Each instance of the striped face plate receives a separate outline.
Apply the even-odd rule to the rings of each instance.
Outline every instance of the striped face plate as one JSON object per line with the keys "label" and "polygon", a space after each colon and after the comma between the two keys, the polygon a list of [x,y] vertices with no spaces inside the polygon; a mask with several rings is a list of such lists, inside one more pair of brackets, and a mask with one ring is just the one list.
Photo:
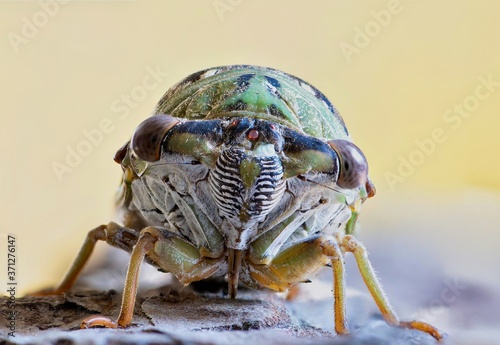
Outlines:
{"label": "striped face plate", "polygon": [[[251,158],[242,149],[230,149],[223,151],[216,163],[215,169],[210,172],[209,179],[210,187],[222,216],[227,218],[240,232],[254,228],[256,224],[262,221],[279,201],[285,189],[285,183],[283,179],[283,168],[277,156]],[[241,175],[241,167],[245,161],[249,162],[258,173],[254,178],[254,183],[246,188]]]}

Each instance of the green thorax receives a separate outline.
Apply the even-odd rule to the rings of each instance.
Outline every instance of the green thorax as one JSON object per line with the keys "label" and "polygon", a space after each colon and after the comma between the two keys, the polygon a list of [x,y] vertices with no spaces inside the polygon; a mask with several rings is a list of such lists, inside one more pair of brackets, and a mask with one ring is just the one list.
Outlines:
{"label": "green thorax", "polygon": [[309,84],[297,78],[287,74],[270,68],[240,65],[208,69],[191,75],[170,89],[158,103],[155,113],[162,113],[186,119],[206,119],[236,117],[248,117],[265,119],[282,124],[290,128],[315,137],[331,139],[349,139],[347,130],[343,121],[338,112],[321,92]]}

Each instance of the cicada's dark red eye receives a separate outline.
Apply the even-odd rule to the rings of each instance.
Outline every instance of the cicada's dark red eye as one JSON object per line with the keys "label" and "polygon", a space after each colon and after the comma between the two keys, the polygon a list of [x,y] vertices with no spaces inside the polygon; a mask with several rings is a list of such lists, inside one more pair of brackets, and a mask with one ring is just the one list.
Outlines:
{"label": "cicada's dark red eye", "polygon": [[368,164],[364,155],[360,149],[350,141],[344,140],[329,140],[328,143],[336,152],[339,158],[340,166],[337,184],[339,187],[347,189],[353,189],[366,184],[368,172]]}
{"label": "cicada's dark red eye", "polygon": [[131,140],[131,147],[135,154],[141,159],[148,162],[158,161],[160,158],[160,149],[161,143],[167,132],[173,127],[180,122],[177,118],[167,115],[162,114],[153,116],[147,119],[140,124],[135,131]]}

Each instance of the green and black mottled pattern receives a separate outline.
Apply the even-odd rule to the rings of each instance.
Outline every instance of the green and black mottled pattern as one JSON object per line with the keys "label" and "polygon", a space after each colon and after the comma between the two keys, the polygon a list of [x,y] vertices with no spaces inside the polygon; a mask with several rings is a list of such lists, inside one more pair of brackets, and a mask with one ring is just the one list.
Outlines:
{"label": "green and black mottled pattern", "polygon": [[313,86],[298,78],[271,68],[242,65],[236,65],[211,68],[192,74],[170,89],[158,103],[155,113],[169,114],[176,117],[190,119],[207,119],[237,117],[248,117],[265,119],[282,124],[290,128],[318,138],[335,139],[349,139],[347,130],[343,121],[338,112],[324,95]]}

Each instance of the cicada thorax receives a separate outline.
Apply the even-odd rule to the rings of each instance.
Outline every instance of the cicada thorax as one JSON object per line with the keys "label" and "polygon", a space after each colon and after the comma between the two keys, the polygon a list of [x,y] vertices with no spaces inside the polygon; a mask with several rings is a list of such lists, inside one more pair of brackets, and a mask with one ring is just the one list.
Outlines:
{"label": "cicada thorax", "polygon": [[337,110],[321,91],[301,79],[275,69],[257,66],[235,65],[210,68],[193,74],[189,76],[170,89],[159,102],[155,110],[155,114],[168,114],[176,117],[197,120],[230,117],[245,117],[265,119],[278,123],[300,132],[316,137],[331,139],[348,139],[349,135],[344,122]]}
{"label": "cicada thorax", "polygon": [[229,241],[227,245],[233,248],[245,248],[248,244],[248,240],[252,238],[257,231],[257,227],[278,203],[285,190],[285,180],[283,180],[283,167],[278,156],[274,154],[266,156],[254,156],[240,148],[228,148],[222,152],[216,162],[215,167],[209,174],[209,181],[210,189],[222,216],[231,224],[225,227],[226,234]]}

